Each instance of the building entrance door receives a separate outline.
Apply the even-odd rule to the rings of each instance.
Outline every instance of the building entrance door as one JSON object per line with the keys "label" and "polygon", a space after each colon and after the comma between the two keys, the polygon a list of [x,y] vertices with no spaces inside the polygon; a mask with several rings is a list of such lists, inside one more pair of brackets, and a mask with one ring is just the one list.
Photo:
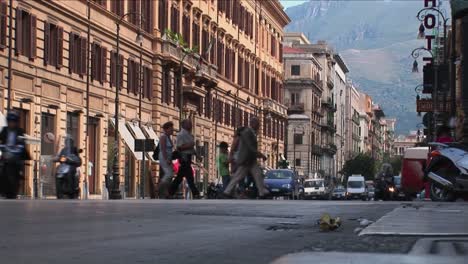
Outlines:
{"label": "building entrance door", "polygon": [[88,153],[89,157],[88,168],[88,176],[89,190],[90,194],[99,194],[99,178],[97,174],[98,162],[99,160],[97,151],[99,142],[98,143],[99,118],[89,117],[89,122],[87,130],[88,132]]}
{"label": "building entrance door", "polygon": [[55,165],[52,160],[54,156],[58,150],[55,145],[56,142],[52,142],[45,140],[45,134],[50,133],[55,134],[55,116],[51,114],[45,113],[41,113],[41,144],[40,167],[40,179],[42,194],[41,196],[54,196],[56,193],[55,184],[54,169]]}

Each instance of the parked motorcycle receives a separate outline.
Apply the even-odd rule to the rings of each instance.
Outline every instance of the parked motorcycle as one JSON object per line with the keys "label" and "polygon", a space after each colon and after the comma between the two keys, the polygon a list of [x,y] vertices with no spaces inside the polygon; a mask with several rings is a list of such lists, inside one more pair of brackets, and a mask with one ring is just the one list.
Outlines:
{"label": "parked motorcycle", "polygon": [[56,191],[57,199],[62,199],[66,197],[73,199],[78,198],[80,192],[79,185],[79,175],[77,172],[77,168],[81,166],[81,159],[78,155],[74,154],[70,154],[66,155],[62,155],[56,160],[60,163],[56,171]]}
{"label": "parked motorcycle", "polygon": [[430,154],[428,165],[425,171],[425,180],[429,180],[430,184],[430,196],[432,201],[454,201],[460,196],[468,194],[468,146],[457,143],[450,143],[446,144],[440,143],[430,143],[429,145],[435,148]]}

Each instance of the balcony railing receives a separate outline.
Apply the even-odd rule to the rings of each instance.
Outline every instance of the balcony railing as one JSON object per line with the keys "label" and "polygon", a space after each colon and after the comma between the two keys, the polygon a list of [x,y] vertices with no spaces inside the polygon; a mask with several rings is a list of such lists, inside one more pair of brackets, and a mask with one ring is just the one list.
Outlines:
{"label": "balcony railing", "polygon": [[[201,76],[208,77],[213,79],[217,79],[217,69],[215,65],[208,64],[205,62],[199,63],[199,58],[200,60],[199,54],[194,54],[188,55],[184,58],[184,64],[191,68],[195,71],[199,66],[199,72]],[[162,42],[162,52],[164,56],[168,59],[172,59],[175,63],[180,63],[184,55],[184,54],[181,48],[177,47],[175,43],[166,40]]]}
{"label": "balcony railing", "polygon": [[321,146],[319,145],[312,145],[312,149],[311,151],[313,155],[319,155],[317,156],[323,155],[323,150]]}
{"label": "balcony railing", "polygon": [[285,105],[288,107],[288,112],[291,113],[304,113],[305,109],[305,107],[304,103],[289,103]]}

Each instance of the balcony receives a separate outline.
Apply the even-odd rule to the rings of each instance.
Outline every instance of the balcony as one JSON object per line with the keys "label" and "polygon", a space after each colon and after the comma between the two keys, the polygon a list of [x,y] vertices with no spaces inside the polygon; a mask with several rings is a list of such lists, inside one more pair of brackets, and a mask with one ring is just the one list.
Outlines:
{"label": "balcony", "polygon": [[336,132],[335,126],[333,122],[329,121],[327,122],[322,122],[321,125],[322,131],[328,131],[332,133],[332,134]]}
{"label": "balcony", "polygon": [[301,114],[305,112],[305,107],[304,103],[289,103],[285,105],[288,107],[288,114]]}
{"label": "balcony", "polygon": [[322,107],[331,111],[332,112],[336,112],[336,108],[334,103],[332,99],[330,98],[326,98],[328,99],[323,99],[321,103]]}
{"label": "balcony", "polygon": [[311,151],[313,155],[315,155],[319,156],[323,155],[323,150],[321,146],[319,145],[312,145],[312,149]]}
{"label": "balcony", "polygon": [[334,83],[332,78],[331,75],[328,75],[327,78],[327,84],[328,88],[333,89],[334,87]]}
{"label": "balcony", "polygon": [[174,43],[167,40],[162,42],[162,54],[164,58],[168,64],[175,68],[179,66],[182,59],[184,59],[184,65],[188,70],[190,72],[185,74],[191,74],[195,82],[202,83],[207,86],[216,86],[217,82],[217,67],[204,61],[200,62],[200,58],[199,54],[194,54],[189,56],[185,56],[183,51]]}
{"label": "balcony", "polygon": [[336,145],[332,144],[328,144],[323,147],[324,154],[325,153],[332,155],[335,155],[337,151],[337,149]]}

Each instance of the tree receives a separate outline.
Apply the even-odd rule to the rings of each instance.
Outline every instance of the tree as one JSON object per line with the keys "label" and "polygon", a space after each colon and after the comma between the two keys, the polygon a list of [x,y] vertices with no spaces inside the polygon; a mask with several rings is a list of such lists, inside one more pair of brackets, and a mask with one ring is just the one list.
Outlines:
{"label": "tree", "polygon": [[359,174],[363,176],[367,180],[374,180],[376,168],[375,167],[375,161],[369,154],[365,154],[361,153],[354,158],[345,162],[343,169],[343,173],[345,176],[345,183],[347,180],[347,178],[353,174]]}

